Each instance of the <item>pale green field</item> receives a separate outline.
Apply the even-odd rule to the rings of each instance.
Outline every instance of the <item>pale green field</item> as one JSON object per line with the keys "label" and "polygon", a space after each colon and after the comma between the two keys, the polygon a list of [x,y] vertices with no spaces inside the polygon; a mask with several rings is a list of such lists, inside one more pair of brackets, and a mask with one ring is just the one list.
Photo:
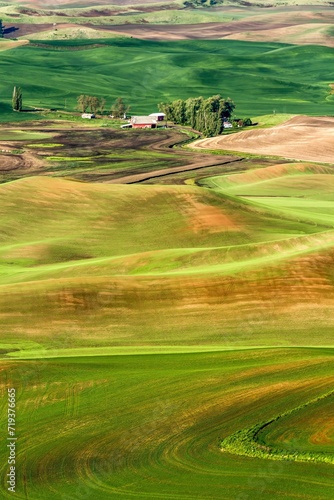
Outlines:
{"label": "pale green field", "polygon": [[208,185],[221,189],[225,192],[249,200],[257,205],[273,209],[279,213],[302,220],[329,227],[333,227],[334,215],[334,200],[333,196],[334,190],[334,168],[329,166],[322,166],[310,163],[301,163],[281,165],[234,176],[212,178],[208,180]]}

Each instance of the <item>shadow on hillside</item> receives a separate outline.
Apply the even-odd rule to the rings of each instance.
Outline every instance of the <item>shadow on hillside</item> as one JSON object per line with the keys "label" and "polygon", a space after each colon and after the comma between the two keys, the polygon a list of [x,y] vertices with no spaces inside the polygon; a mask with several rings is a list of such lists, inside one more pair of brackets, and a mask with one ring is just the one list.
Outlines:
{"label": "shadow on hillside", "polygon": [[7,27],[9,28],[5,27],[3,29],[3,35],[5,36],[9,34],[11,34],[19,30],[19,28],[14,26],[10,27]]}

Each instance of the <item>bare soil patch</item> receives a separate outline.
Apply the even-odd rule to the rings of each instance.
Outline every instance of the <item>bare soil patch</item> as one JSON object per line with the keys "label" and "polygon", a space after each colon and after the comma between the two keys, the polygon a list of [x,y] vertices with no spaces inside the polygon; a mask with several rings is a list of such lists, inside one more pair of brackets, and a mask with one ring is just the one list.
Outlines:
{"label": "bare soil patch", "polygon": [[46,31],[53,29],[54,31],[54,27],[52,23],[46,24],[30,24],[18,23],[13,26],[9,23],[6,23],[6,27],[5,29],[4,36],[6,39],[10,39],[19,37],[23,37],[29,35]]}
{"label": "bare soil patch", "polygon": [[267,129],[257,129],[249,130],[227,136],[221,136],[210,139],[205,139],[196,142],[191,146],[200,149],[220,150],[233,151],[239,151],[262,155],[273,155],[293,159],[322,162],[332,163],[334,158],[334,117],[317,117],[297,116],[280,125]]}
{"label": "bare soil patch", "polygon": [[333,25],[322,23],[312,23],[307,24],[301,24],[289,26],[282,26],[276,27],[268,25],[268,29],[251,29],[246,32],[239,32],[227,35],[225,38],[229,39],[259,42],[275,42],[296,44],[301,45],[308,44],[321,45],[330,47],[334,47],[334,37],[328,36],[327,31]]}
{"label": "bare soil patch", "polygon": [[[160,3],[166,0],[145,0],[145,2],[142,0],[84,0],[57,0],[57,7],[59,8],[70,7],[74,5],[77,7],[79,6],[83,8],[86,7],[114,4],[115,5],[128,5],[144,3]],[[23,3],[27,6],[40,9],[47,8],[56,8],[54,0],[27,0]],[[14,3],[22,3],[18,1]]]}
{"label": "bare soil patch", "polygon": [[118,34],[131,36],[135,38],[158,41],[196,39],[218,39],[227,37],[231,35],[251,31],[267,31],[290,26],[288,23],[278,23],[266,24],[262,22],[240,21],[241,22],[219,23],[183,24],[176,25],[164,24],[155,25],[153,24],[145,24],[105,25],[100,27],[100,29],[108,30]]}
{"label": "bare soil patch", "polygon": [[[80,12],[83,21],[88,21],[83,26],[106,31],[113,35],[131,36],[140,39],[161,41],[195,39],[219,39],[223,38],[250,41],[276,42],[300,44],[316,44],[334,47],[333,37],[327,34],[328,28],[334,24],[334,10],[327,6],[321,6],[317,11],[315,7],[298,6],[292,7],[263,9],[251,7],[246,11],[236,7],[226,6],[224,10],[231,20],[235,12],[236,19],[231,21],[194,24],[151,24],[147,22],[139,24],[107,24],[91,24],[90,19],[100,23],[99,18],[113,16],[112,22],[118,23],[117,19],[124,21],[123,15],[126,11],[111,9],[108,1],[84,2],[83,6],[92,8]],[[13,26],[6,26],[5,37],[10,38],[34,34],[54,28],[53,24],[38,24],[40,13],[31,9],[44,8],[43,15],[63,15],[65,22],[67,14],[50,3],[38,0],[32,0],[25,4],[26,14],[30,11],[32,23],[28,24],[17,23]],[[140,6],[142,2],[121,1],[113,1],[112,5],[132,6],[131,12],[137,11],[144,13],[175,8],[171,3],[167,3],[145,0],[145,7]],[[74,5],[79,8],[81,2],[68,0],[58,1],[59,7]],[[106,9],[96,8],[105,5]],[[62,27],[72,27],[68,24]],[[53,7],[50,11],[44,10]]]}
{"label": "bare soil patch", "polygon": [[187,202],[187,207],[186,214],[188,218],[191,230],[196,233],[204,231],[211,233],[219,233],[223,230],[228,231],[240,231],[240,226],[230,217],[217,207],[207,205],[195,200],[193,196],[185,194],[184,196]]}

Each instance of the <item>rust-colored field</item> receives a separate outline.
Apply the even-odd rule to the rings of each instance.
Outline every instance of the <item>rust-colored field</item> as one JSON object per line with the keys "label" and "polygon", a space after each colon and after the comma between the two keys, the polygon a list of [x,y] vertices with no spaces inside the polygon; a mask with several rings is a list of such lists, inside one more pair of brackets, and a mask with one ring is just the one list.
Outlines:
{"label": "rust-colored field", "polygon": [[254,129],[227,136],[221,136],[197,141],[192,147],[200,149],[237,151],[263,155],[268,155],[281,156],[285,158],[332,163],[334,158],[334,117],[317,117],[297,116],[282,124],[268,129]]}

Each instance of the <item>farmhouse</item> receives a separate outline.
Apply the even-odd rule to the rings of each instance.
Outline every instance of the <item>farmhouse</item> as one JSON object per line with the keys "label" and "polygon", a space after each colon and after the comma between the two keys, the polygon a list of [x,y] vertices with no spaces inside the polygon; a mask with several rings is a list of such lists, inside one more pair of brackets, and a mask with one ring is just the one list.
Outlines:
{"label": "farmhouse", "polygon": [[133,128],[155,128],[157,127],[157,123],[158,119],[153,116],[133,116],[130,121],[131,124]]}

